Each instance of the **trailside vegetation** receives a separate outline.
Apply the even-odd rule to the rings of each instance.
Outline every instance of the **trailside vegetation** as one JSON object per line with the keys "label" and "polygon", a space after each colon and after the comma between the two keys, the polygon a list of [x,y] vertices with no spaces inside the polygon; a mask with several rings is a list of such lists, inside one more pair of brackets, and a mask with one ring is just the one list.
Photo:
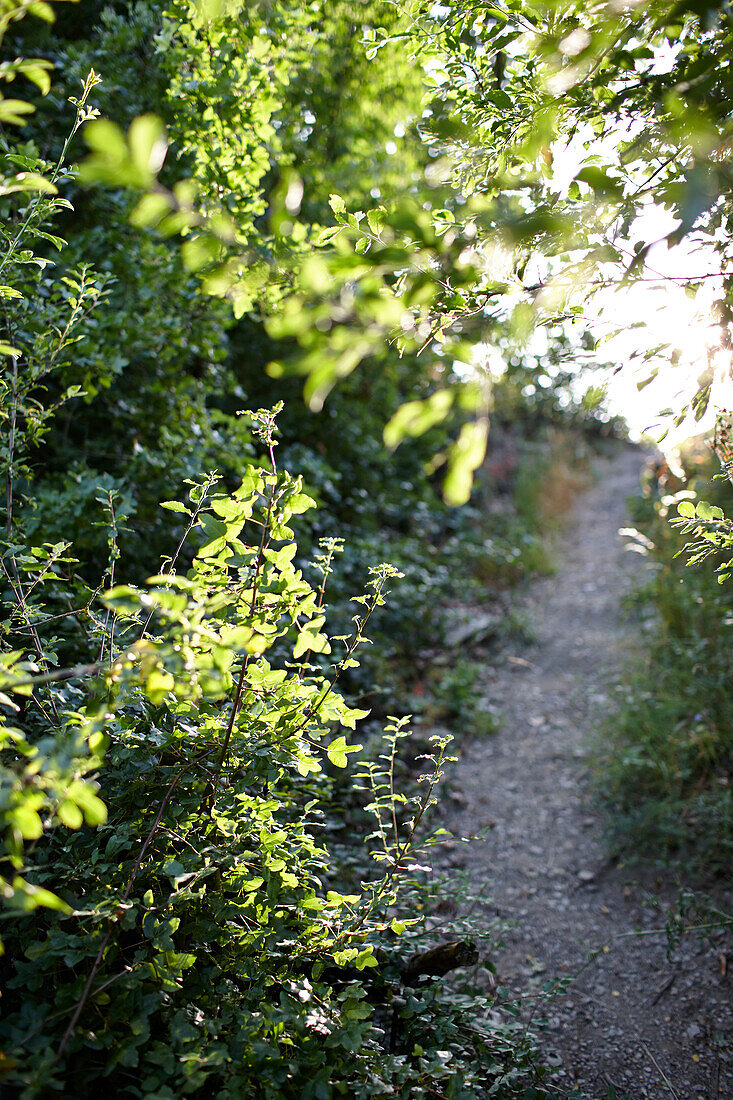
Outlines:
{"label": "trailside vegetation", "polygon": [[724,475],[713,478],[715,463],[708,449],[699,444],[686,453],[684,479],[664,466],[649,473],[644,495],[636,501],[636,529],[628,534],[648,562],[646,582],[629,597],[629,607],[643,627],[643,649],[634,656],[635,670],[621,687],[618,710],[604,728],[605,747],[598,755],[599,786],[609,809],[614,840],[627,852],[645,851],[661,861],[689,865],[699,878],[728,877],[733,849],[733,718],[730,685],[730,651],[733,603],[727,576],[731,543],[730,523],[723,518],[723,509],[731,510],[731,485]]}
{"label": "trailside vegetation", "polygon": [[[384,718],[382,733],[355,734],[369,712],[343,695],[344,687],[364,693],[357,663],[400,572],[376,552],[387,548],[406,560],[410,588],[391,624],[392,639],[410,636],[424,593],[445,589],[436,560],[425,562],[425,541],[448,544],[461,527],[420,472],[436,436],[395,467],[374,435],[384,411],[429,385],[421,362],[406,360],[370,391],[338,394],[336,434],[279,405],[247,413],[253,397],[273,395],[258,371],[275,352],[256,310],[206,295],[187,248],[127,222],[162,155],[158,122],[137,112],[178,100],[197,55],[180,43],[198,41],[205,103],[232,88],[204,62],[208,23],[164,16],[152,3],[53,25],[49,7],[34,5],[40,24],[16,23],[26,7],[7,3],[1,30],[39,60],[17,60],[3,69],[6,79],[31,79],[45,96],[36,103],[4,98],[3,342],[2,757],[2,1088],[11,1094],[91,1096],[110,1086],[117,1095],[328,1096],[343,1095],[542,1095],[530,1041],[518,1025],[483,1022],[495,998],[463,998],[438,980],[451,967],[477,963],[476,949],[459,938],[439,961],[420,962],[420,950],[434,943],[418,918],[435,790],[447,762],[448,738],[424,739],[411,780],[398,760],[410,727],[404,717]],[[262,217],[277,193],[303,95],[314,107],[316,91],[296,87],[292,66],[318,50],[346,55],[336,86],[319,85],[323,154],[298,149],[316,177],[339,159],[342,97],[349,101],[348,119],[369,135],[350,98],[363,93],[344,7],[318,28],[293,5],[268,24],[256,8],[228,62],[238,108],[251,112],[254,129],[238,131],[241,115],[229,119],[229,140],[253,140],[252,156],[213,161],[196,110],[179,132],[180,157],[195,179],[177,193],[198,196],[197,218],[208,217],[207,198],[231,193],[230,221],[264,259],[263,302],[287,293],[289,250],[271,238]],[[110,190],[82,192],[75,164],[82,129],[98,121],[103,110],[131,126]],[[360,542],[344,569],[336,568],[353,530]],[[393,127],[384,97],[371,125]],[[285,19],[305,37],[281,47]],[[273,100],[272,76],[280,73],[282,101]],[[379,180],[378,163],[361,170]]]}

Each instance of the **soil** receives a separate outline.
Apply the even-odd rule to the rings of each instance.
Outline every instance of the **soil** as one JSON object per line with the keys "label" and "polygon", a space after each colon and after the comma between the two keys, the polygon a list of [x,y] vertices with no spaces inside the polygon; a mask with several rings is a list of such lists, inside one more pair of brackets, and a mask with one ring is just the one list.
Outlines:
{"label": "soil", "polygon": [[[505,921],[504,945],[496,953],[497,982],[521,1000],[527,1016],[545,1017],[539,1033],[540,1050],[559,1093],[598,1099],[617,1094],[633,1100],[667,1097],[733,1098],[733,1014],[731,1003],[733,952],[720,933],[706,943],[699,934],[688,935],[669,955],[664,923],[679,894],[674,872],[610,858],[591,778],[592,735],[611,708],[623,663],[640,643],[635,626],[621,617],[621,598],[649,567],[638,554],[629,553],[618,530],[628,524],[625,501],[638,490],[643,453],[631,447],[598,462],[594,483],[577,501],[574,516],[557,545],[558,572],[531,585],[521,604],[535,641],[508,645],[486,670],[486,708],[501,714],[499,733],[465,744],[453,778],[457,799],[450,823],[454,831],[479,838],[451,853],[455,865],[464,866],[475,889],[487,891],[486,916]],[[566,979],[566,990],[544,1002],[536,995],[545,982]],[[493,611],[487,606],[474,609],[479,614]]]}

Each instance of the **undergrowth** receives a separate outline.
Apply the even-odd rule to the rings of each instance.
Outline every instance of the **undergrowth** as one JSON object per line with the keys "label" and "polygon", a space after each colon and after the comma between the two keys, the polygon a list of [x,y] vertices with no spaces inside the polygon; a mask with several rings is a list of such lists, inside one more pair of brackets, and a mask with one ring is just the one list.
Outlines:
{"label": "undergrowth", "polygon": [[[354,885],[344,890],[344,868],[329,845],[329,824],[338,814],[339,786],[332,777],[358,750],[338,729],[352,730],[367,713],[347,705],[338,688],[396,571],[384,564],[373,569],[347,636],[334,637],[325,630],[325,590],[337,545],[327,544],[315,567],[322,580],[313,588],[291,564],[298,551],[289,522],[314,505],[299,481],[275,466],[274,416],[263,409],[252,419],[269,461],[247,471],[239,489],[229,496],[212,477],[167,508],[187,515],[196,553],[186,575],[176,573],[179,550],[145,587],[117,585],[105,593],[99,657],[83,666],[44,674],[17,649],[3,654],[4,707],[19,712],[14,696],[31,703],[22,728],[4,724],[5,901],[2,1028],[4,1088],[28,1098],[58,1092],[87,1098],[109,1082],[118,1096],[312,1097],[357,1096],[539,1096],[530,1042],[520,1028],[487,1024],[474,1017],[494,1002],[425,980],[404,978],[404,952],[420,942],[419,878],[431,841],[418,840],[446,762],[447,739],[433,737],[419,758],[423,774],[399,787],[399,747],[409,734],[405,719],[391,721],[377,751],[361,755],[356,771],[361,821],[348,821],[364,838],[366,853],[354,863]],[[38,577],[25,579],[24,556],[14,549],[6,559],[19,578],[4,597],[23,596],[9,642],[40,620],[42,592],[58,579],[46,559]],[[400,902],[402,881],[412,885],[412,902]]]}
{"label": "undergrowth", "polygon": [[466,548],[473,578],[481,587],[493,589],[510,588],[535,576],[553,574],[555,567],[550,538],[560,527],[578,496],[591,480],[591,461],[594,450],[588,435],[577,429],[562,429],[553,426],[539,432],[530,440],[523,438],[521,430],[505,431],[491,441],[486,465],[479,475],[476,498],[480,516],[478,527],[483,533],[473,548]]}
{"label": "undergrowth", "polygon": [[682,552],[690,534],[671,524],[680,503],[695,499],[700,491],[714,504],[730,509],[733,496],[728,479],[709,480],[717,468],[711,456],[688,456],[685,485],[662,469],[661,480],[651,474],[643,496],[634,501],[634,521],[639,533],[630,535],[650,562],[648,580],[628,598],[629,608],[643,627],[642,640],[634,654],[618,698],[618,707],[601,732],[604,746],[598,761],[599,780],[610,815],[613,838],[626,850],[665,861],[675,859],[704,874],[729,874],[733,852],[733,705],[730,656],[733,643],[733,592],[729,585],[721,585],[709,563],[691,566]]}
{"label": "undergrowth", "polygon": [[[0,236],[6,290],[2,333],[5,446],[0,457],[5,486],[0,581],[0,777],[2,918],[0,1081],[4,1096],[144,1096],[165,1100],[184,1095],[328,1100],[332,1097],[537,1097],[543,1094],[529,1038],[518,1025],[494,1023],[487,1013],[496,1000],[440,981],[445,970],[405,973],[411,953],[445,936],[421,900],[431,843],[429,815],[447,759],[449,738],[429,737],[411,750],[406,719],[393,718],[361,748],[351,737],[367,713],[341,693],[398,571],[387,563],[371,566],[364,585],[331,629],[326,602],[340,539],[325,538],[314,560],[301,562],[294,526],[315,507],[301,480],[276,464],[275,409],[249,416],[249,446],[237,479],[202,473],[161,505],[154,530],[168,540],[157,574],[141,582],[120,555],[132,505],[115,480],[70,490],[55,518],[72,518],[75,539],[44,540],[43,512],[52,497],[35,494],[37,449],[60,411],[80,396],[76,384],[56,393],[61,372],[73,373],[88,333],[110,309],[105,284],[88,268],[58,274],[41,253],[60,210],[70,209],[57,188],[75,177],[64,163],[66,145],[56,164],[48,164],[30,148],[1,188],[10,217]],[[93,72],[83,85],[70,136],[95,113],[88,99],[98,80]],[[89,544],[107,553],[96,576],[94,558],[79,559]],[[459,940],[455,962],[476,961],[475,949]]]}

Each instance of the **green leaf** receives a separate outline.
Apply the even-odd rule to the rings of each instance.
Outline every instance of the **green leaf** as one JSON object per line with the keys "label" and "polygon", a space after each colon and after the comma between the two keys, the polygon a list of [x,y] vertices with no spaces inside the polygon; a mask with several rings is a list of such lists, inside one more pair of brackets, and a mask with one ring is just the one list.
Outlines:
{"label": "green leaf", "polygon": [[57,810],[57,816],[67,827],[73,830],[79,829],[83,823],[83,815],[76,803],[69,800],[64,800],[59,806]]}
{"label": "green leaf", "polygon": [[348,754],[360,751],[362,745],[351,746],[347,746],[345,738],[341,736],[334,739],[329,745],[326,750],[327,756],[332,765],[339,768],[346,768],[348,761]]}
{"label": "green leaf", "polygon": [[359,952],[354,960],[353,964],[357,970],[362,970],[366,968],[374,968],[378,966],[378,962],[374,955],[372,947],[366,947]]}
{"label": "green leaf", "polygon": [[405,437],[415,438],[423,434],[441,422],[447,417],[456,397],[456,390],[439,390],[426,399],[407,402],[400,406],[385,427],[383,433],[385,445],[391,449],[395,449]]}
{"label": "green leaf", "polygon": [[107,120],[99,119],[88,123],[84,133],[85,139],[93,154],[83,162],[79,170],[79,178],[86,184],[99,183],[109,186],[124,186],[142,189],[152,188],[167,153],[167,138],[165,128],[158,117],[148,113],[133,120],[126,137],[118,126]]}
{"label": "green leaf", "polygon": [[199,271],[217,258],[221,251],[221,244],[212,235],[199,234],[186,240],[181,247],[181,254],[186,268],[191,271]]}
{"label": "green leaf", "polygon": [[309,510],[317,507],[317,502],[311,497],[304,493],[298,493],[288,501],[288,508],[293,515],[302,514]]}
{"label": "green leaf", "polygon": [[340,723],[347,728],[354,730],[357,722],[365,718],[370,714],[370,710],[366,709],[350,708],[344,707],[340,715]]}
{"label": "green leaf", "polygon": [[329,198],[329,204],[335,216],[339,217],[345,214],[346,210],[346,205],[342,197],[336,194],[331,194]]}
{"label": "green leaf", "polygon": [[239,883],[240,888],[246,892],[252,893],[258,890],[263,884],[265,880],[261,877],[255,877],[242,880]]}
{"label": "green leaf", "polygon": [[307,628],[298,635],[293,651],[293,658],[297,660],[309,651],[316,653],[331,653],[331,647],[328,637],[324,634]]}
{"label": "green leaf", "polygon": [[458,440],[449,450],[449,465],[444,484],[444,495],[447,503],[456,506],[465,504],[469,499],[473,482],[473,475],[485,457],[488,432],[488,423],[484,421],[476,421],[462,426]]}
{"label": "green leaf", "polygon": [[[128,148],[122,131],[119,126],[105,119],[99,119],[88,124],[84,132],[86,143],[95,153],[104,158],[103,163],[124,165],[128,159]],[[82,168],[81,179],[88,179],[88,173]]]}
{"label": "green leaf", "polygon": [[11,819],[16,828],[19,830],[23,838],[27,840],[32,840],[40,838],[43,834],[43,825],[40,817],[36,810],[27,805],[22,804],[11,812]]}
{"label": "green leaf", "polygon": [[152,703],[158,704],[162,702],[165,698],[175,687],[175,678],[169,673],[155,668],[148,677],[145,683],[145,690]]}
{"label": "green leaf", "polygon": [[171,859],[162,867],[162,873],[174,880],[185,873],[185,868],[177,859]]}
{"label": "green leaf", "polygon": [[14,877],[12,884],[13,895],[12,900],[13,905],[26,911],[32,911],[41,906],[68,914],[73,912],[72,907],[65,902],[55,894],[44,888],[30,883],[20,877]]}
{"label": "green leaf", "polygon": [[215,556],[226,546],[227,536],[230,530],[230,526],[227,522],[215,519],[212,515],[205,513],[199,517],[199,524],[205,536],[206,540],[198,552],[200,557]]}
{"label": "green leaf", "polygon": [[316,244],[322,247],[330,243],[342,232],[343,227],[339,225],[325,228],[321,231],[316,239]]}
{"label": "green leaf", "polygon": [[720,507],[712,505],[705,501],[699,501],[696,506],[695,511],[698,518],[707,521],[718,521],[724,519],[724,513]]}
{"label": "green leaf", "polygon": [[599,195],[615,199],[622,198],[624,190],[622,184],[617,180],[609,176],[607,171],[597,166],[590,165],[584,167],[578,174],[576,178],[588,184]]}
{"label": "green leaf", "polygon": [[58,190],[54,184],[39,173],[31,172],[24,172],[16,175],[0,187],[0,193],[7,194],[33,191],[53,195],[57,194]]}
{"label": "green leaf", "polygon": [[172,208],[171,197],[165,193],[151,192],[142,196],[130,214],[129,220],[132,225],[140,228],[157,227],[163,218],[170,213]]}
{"label": "green leaf", "polygon": [[367,211],[367,220],[370,230],[376,236],[379,234],[386,221],[387,215],[386,209],[383,206]]}
{"label": "green leaf", "polygon": [[162,167],[166,156],[168,145],[166,131],[161,119],[152,114],[145,114],[134,119],[129,128],[128,141],[132,161],[142,177],[146,178],[151,184]]}
{"label": "green leaf", "polygon": [[0,98],[0,123],[14,125],[23,125],[26,121],[26,116],[36,111],[33,105],[21,100]]}
{"label": "green leaf", "polygon": [[83,812],[86,824],[92,827],[97,827],[107,823],[107,809],[104,803],[94,791],[88,782],[76,781],[69,788],[69,795]]}
{"label": "green leaf", "polygon": [[222,17],[226,12],[229,6],[226,0],[195,0],[195,26],[200,27],[210,23],[214,23]]}
{"label": "green leaf", "polygon": [[18,66],[18,72],[34,83],[40,90],[42,95],[47,95],[50,90],[51,85],[50,72],[53,68],[53,62],[37,59],[24,59]]}

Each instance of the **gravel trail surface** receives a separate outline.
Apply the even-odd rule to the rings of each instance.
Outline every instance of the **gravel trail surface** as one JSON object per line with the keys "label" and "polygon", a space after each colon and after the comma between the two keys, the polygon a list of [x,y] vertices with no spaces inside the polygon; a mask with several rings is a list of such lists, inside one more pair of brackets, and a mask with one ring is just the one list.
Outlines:
{"label": "gravel trail surface", "polygon": [[[536,641],[507,648],[487,670],[486,703],[503,717],[499,734],[466,744],[453,778],[459,806],[449,824],[466,835],[489,832],[454,854],[477,886],[487,882],[488,911],[510,925],[495,962],[498,982],[523,999],[534,1018],[547,1015],[540,1045],[560,1094],[572,1092],[595,1100],[616,1093],[632,1100],[651,1098],[733,1098],[731,979],[726,942],[689,936],[668,956],[664,928],[667,911],[678,897],[672,871],[650,871],[609,858],[591,788],[588,762],[590,735],[610,709],[621,666],[639,642],[633,625],[622,620],[619,601],[645,568],[644,559],[627,551],[618,530],[628,524],[625,501],[638,490],[643,454],[628,447],[597,465],[595,483],[582,497],[558,547],[557,574],[533,584],[521,603]],[[570,979],[567,991],[539,1007],[532,991],[559,977]]]}

